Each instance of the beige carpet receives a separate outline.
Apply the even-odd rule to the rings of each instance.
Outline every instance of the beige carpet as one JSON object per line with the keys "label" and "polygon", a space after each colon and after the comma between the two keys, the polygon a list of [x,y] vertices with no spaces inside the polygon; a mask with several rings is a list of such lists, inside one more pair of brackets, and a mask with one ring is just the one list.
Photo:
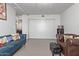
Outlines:
{"label": "beige carpet", "polygon": [[41,39],[30,39],[27,43],[27,45],[25,45],[13,55],[16,56],[51,56],[52,54],[49,48],[50,46],[49,47],[50,42],[57,42],[55,40]]}

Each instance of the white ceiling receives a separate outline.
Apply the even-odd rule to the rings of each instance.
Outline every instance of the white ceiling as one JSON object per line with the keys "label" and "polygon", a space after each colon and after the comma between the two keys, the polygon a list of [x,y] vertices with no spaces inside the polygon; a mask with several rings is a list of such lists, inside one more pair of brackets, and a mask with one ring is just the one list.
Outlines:
{"label": "white ceiling", "polygon": [[59,14],[63,12],[72,5],[74,4],[72,3],[9,3],[14,9],[15,7],[16,13],[17,15],[30,14],[43,14],[41,15],[48,14]]}

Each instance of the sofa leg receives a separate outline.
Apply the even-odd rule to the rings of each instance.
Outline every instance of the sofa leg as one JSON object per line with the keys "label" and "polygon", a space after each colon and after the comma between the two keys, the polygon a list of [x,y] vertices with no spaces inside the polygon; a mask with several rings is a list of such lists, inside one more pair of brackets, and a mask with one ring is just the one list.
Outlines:
{"label": "sofa leg", "polygon": [[27,47],[29,45],[26,43],[25,42],[24,47]]}

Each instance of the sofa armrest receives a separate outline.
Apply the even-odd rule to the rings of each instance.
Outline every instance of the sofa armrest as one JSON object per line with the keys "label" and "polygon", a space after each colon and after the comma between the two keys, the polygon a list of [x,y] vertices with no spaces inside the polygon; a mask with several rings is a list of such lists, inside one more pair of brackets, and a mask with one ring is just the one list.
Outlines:
{"label": "sofa armrest", "polygon": [[26,34],[20,34],[20,38],[26,40]]}
{"label": "sofa armrest", "polygon": [[69,45],[79,45],[79,39],[67,39],[66,44]]}
{"label": "sofa armrest", "polygon": [[63,34],[58,34],[57,37],[57,41],[60,42],[64,42],[64,38]]}
{"label": "sofa armrest", "polygon": [[66,47],[66,43],[64,42],[59,42],[59,45],[63,47]]}

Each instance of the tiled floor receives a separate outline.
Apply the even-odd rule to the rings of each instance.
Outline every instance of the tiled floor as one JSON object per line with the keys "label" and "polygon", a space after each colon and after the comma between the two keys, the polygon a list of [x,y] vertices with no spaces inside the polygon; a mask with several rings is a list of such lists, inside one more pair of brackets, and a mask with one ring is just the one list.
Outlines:
{"label": "tiled floor", "polygon": [[52,54],[49,48],[50,46],[49,47],[50,42],[56,42],[56,40],[42,39],[30,39],[27,43],[27,45],[25,45],[13,55],[16,56],[51,56]]}

